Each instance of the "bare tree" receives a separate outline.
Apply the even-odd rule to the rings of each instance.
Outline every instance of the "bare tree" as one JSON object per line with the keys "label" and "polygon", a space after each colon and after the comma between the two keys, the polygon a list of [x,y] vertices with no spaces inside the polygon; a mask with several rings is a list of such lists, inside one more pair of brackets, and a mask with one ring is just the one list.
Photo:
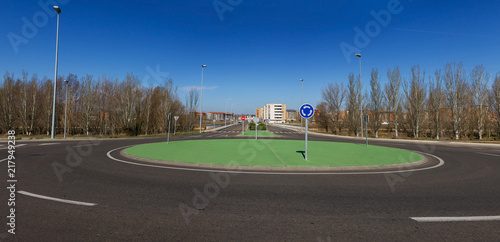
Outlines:
{"label": "bare tree", "polygon": [[137,133],[136,119],[137,111],[137,107],[139,103],[140,99],[140,86],[138,77],[130,73],[126,77],[124,81],[120,83],[119,88],[115,93],[119,96],[117,106],[117,112],[119,123],[117,124],[118,128],[122,130],[127,132],[132,135]]}
{"label": "bare tree", "polygon": [[50,135],[51,127],[52,104],[53,88],[53,81],[44,77],[42,81],[41,94],[42,99],[43,101],[40,106],[40,110],[45,110],[42,113],[40,124],[42,130],[45,130],[47,135]]}
{"label": "bare tree", "polygon": [[107,107],[106,109],[109,114],[109,127],[111,135],[115,135],[115,134],[123,131],[124,125],[123,116],[125,112],[125,107],[124,103],[127,99],[121,96],[126,94],[122,91],[124,90],[124,85],[120,83],[118,78],[113,79],[115,80],[109,81],[109,85],[106,85],[105,87],[110,96],[108,99]]}
{"label": "bare tree", "polygon": [[93,116],[95,107],[94,105],[96,100],[96,90],[98,89],[97,85],[94,80],[92,75],[87,75],[81,79],[82,84],[83,82],[82,89],[80,92],[82,96],[82,102],[81,100],[83,115],[82,121],[84,122],[83,125],[86,135],[89,135],[90,131],[91,123],[91,116]]}
{"label": "bare tree", "polygon": [[165,111],[163,106],[164,104],[164,92],[161,87],[157,86],[159,87],[154,88],[153,91],[151,99],[151,125],[153,128],[152,132],[155,133],[160,133],[164,131],[165,124],[164,115]]}
{"label": "bare tree", "polygon": [[442,78],[441,69],[435,71],[434,76],[435,74],[435,82],[431,79],[429,87],[429,108],[431,113],[434,126],[434,130],[436,134],[436,139],[439,141],[442,130],[442,122],[443,118],[441,113],[445,106],[445,99],[444,92],[442,88],[443,83],[442,82],[443,76]]}
{"label": "bare tree", "polygon": [[425,71],[421,72],[419,66],[411,66],[411,76],[409,80],[404,82],[404,88],[407,101],[406,109],[408,116],[409,124],[412,131],[413,137],[418,139],[421,129],[424,117],[426,97],[425,76]]}
{"label": "bare tree", "polygon": [[[141,84],[138,77],[130,73],[121,83],[117,78],[113,81],[109,81],[106,77],[94,79],[92,75],[87,75],[80,79],[70,73],[66,78],[60,76],[56,79],[59,87],[56,91],[55,130],[60,132],[65,120],[65,105],[68,105],[67,122],[69,129],[68,134],[77,133],[89,135],[93,133],[106,134],[111,130],[112,135],[125,131],[136,135],[144,133],[166,131],[164,118],[169,113],[180,115],[183,123],[186,119],[185,108],[177,96],[177,88],[170,79],[166,81],[165,86],[152,87],[146,90]],[[0,134],[12,129],[17,129],[19,133],[29,135],[45,133],[50,136],[52,123],[53,101],[53,87],[54,81],[44,77],[40,82],[36,74],[28,79],[28,73],[23,71],[21,78],[14,79],[14,74],[6,72],[0,84]],[[141,127],[144,119],[146,127],[143,131]],[[193,106],[199,102],[197,97]],[[65,79],[68,80],[68,84],[63,83]],[[146,95],[142,98],[143,90]]]}
{"label": "bare tree", "polygon": [[322,102],[316,106],[317,109],[319,113],[314,116],[315,121],[317,121],[321,127],[323,127],[328,134],[328,132],[330,121],[330,116],[328,113],[327,108],[328,104],[326,102]]}
{"label": "bare tree", "polygon": [[15,119],[14,108],[14,74],[11,74],[8,72],[5,73],[4,78],[1,96],[1,115],[3,126],[4,131],[10,130],[14,128],[14,117]]}
{"label": "bare tree", "polygon": [[341,115],[342,109],[344,104],[344,100],[346,95],[346,91],[344,86],[341,82],[340,86],[338,83],[332,84],[334,83],[329,83],[328,86],[323,89],[322,92],[323,101],[327,104],[326,108],[332,115],[332,119],[334,127],[333,130],[338,129],[338,134],[342,134],[341,133],[343,126],[343,121]]}
{"label": "bare tree", "polygon": [[[163,112],[164,129],[167,133],[168,127],[168,114],[173,112],[173,105],[175,100],[177,89],[173,84],[173,83],[172,79],[168,78],[170,79],[165,80],[163,88],[163,98],[162,102]],[[175,112],[174,114],[171,115],[175,115]]]}
{"label": "bare tree", "polygon": [[151,87],[143,91],[145,94],[143,98],[143,102],[141,106],[146,110],[144,115],[145,115],[146,126],[145,129],[145,134],[148,135],[148,133],[150,126],[149,126],[151,118],[150,118],[152,111],[152,102],[153,88]]}
{"label": "bare tree", "polygon": [[485,68],[482,64],[474,68],[471,74],[471,79],[473,91],[473,97],[474,107],[475,113],[474,113],[476,121],[476,127],[479,134],[479,139],[482,140],[484,131],[484,123],[486,118],[487,112],[486,104],[487,98],[488,88],[487,90],[487,85],[489,81],[489,74],[485,72]]}
{"label": "bare tree", "polygon": [[500,75],[497,74],[497,75],[494,82],[492,86],[492,95],[493,105],[495,113],[497,133],[497,140],[500,136]]}
{"label": "bare tree", "polygon": [[196,88],[191,88],[186,98],[186,105],[187,111],[186,115],[188,116],[187,120],[186,118],[185,131],[192,131],[194,128],[195,119],[195,115],[194,113],[198,105],[200,95]]}
{"label": "bare tree", "polygon": [[[401,74],[398,66],[396,66],[393,71],[388,68],[387,75],[389,82],[385,86],[386,97],[387,97],[389,111],[393,114],[394,119],[393,123],[395,132],[395,137],[398,138],[398,118],[400,109],[401,101],[400,93],[401,79]],[[389,120],[390,122],[390,117]]]}
{"label": "bare tree", "polygon": [[377,68],[374,68],[371,73],[371,79],[370,83],[371,89],[371,110],[373,113],[373,117],[370,121],[373,130],[377,139],[378,137],[379,130],[382,124],[381,112],[384,106],[384,95],[381,88],[380,83],[380,79]]}
{"label": "bare tree", "polygon": [[107,133],[107,127],[109,120],[109,113],[107,110],[108,103],[110,100],[110,94],[112,93],[110,90],[110,83],[106,75],[97,78],[97,85],[100,87],[96,91],[95,95],[96,95],[95,109],[94,113],[97,115],[96,126],[98,129],[99,136]]}
{"label": "bare tree", "polygon": [[348,112],[347,116],[349,128],[349,132],[354,132],[359,137],[359,129],[360,113],[358,112],[360,105],[359,99],[359,95],[360,89],[357,81],[355,81],[354,74],[350,73],[348,76],[347,97],[347,112]]}
{"label": "bare tree", "polygon": [[16,100],[20,107],[16,109],[17,113],[19,113],[15,116],[19,117],[22,124],[21,126],[24,134],[28,134],[29,120],[29,116],[30,114],[28,110],[28,100],[29,96],[28,91],[28,74],[27,72],[23,70],[22,73],[22,80],[17,83],[18,88],[20,93],[19,92],[20,100]]}
{"label": "bare tree", "polygon": [[19,95],[15,98],[14,102],[17,103],[16,108],[16,112],[15,116],[19,119],[24,134],[31,135],[33,131],[34,122],[36,117],[37,91],[37,78],[35,74],[29,82],[28,77],[28,73],[24,71],[22,73],[22,80],[18,80],[15,86]]}
{"label": "bare tree", "polygon": [[34,129],[35,121],[37,118],[36,113],[37,115],[36,109],[38,102],[37,103],[38,93],[38,80],[37,75],[33,75],[29,84],[29,89],[28,87],[29,92],[29,96],[31,100],[30,104],[30,112],[31,112],[29,124],[29,135],[33,135]]}
{"label": "bare tree", "polygon": [[448,63],[445,67],[445,79],[447,103],[448,108],[451,110],[452,121],[454,137],[458,140],[460,136],[460,133],[463,127],[463,117],[465,110],[465,97],[467,88],[467,84],[465,76],[465,70],[463,69],[463,65],[460,61],[458,64],[454,63]]}

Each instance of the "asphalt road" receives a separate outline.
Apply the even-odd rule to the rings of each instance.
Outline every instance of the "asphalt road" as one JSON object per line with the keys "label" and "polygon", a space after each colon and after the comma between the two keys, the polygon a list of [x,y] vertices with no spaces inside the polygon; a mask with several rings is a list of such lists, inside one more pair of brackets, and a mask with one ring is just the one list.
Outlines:
{"label": "asphalt road", "polygon": [[[500,221],[489,221],[489,217],[484,217],[487,221],[433,222],[418,222],[411,217],[500,216],[500,150],[482,146],[424,145],[414,142],[371,141],[372,144],[425,152],[441,158],[446,163],[438,168],[421,171],[383,174],[327,175],[228,174],[224,173],[166,169],[128,164],[110,159],[106,154],[111,150],[129,145],[165,141],[156,139],[140,139],[88,141],[58,141],[18,142],[16,150],[16,235],[7,234],[8,198],[9,194],[6,188],[0,195],[0,213],[4,219],[0,232],[0,240],[15,241],[91,241],[95,240],[194,241],[398,241],[408,240],[425,241],[445,240],[456,241],[482,240],[497,242],[500,238]],[[235,138],[242,128],[237,125],[219,131],[189,136],[172,137],[171,140]],[[304,133],[273,127],[269,129],[287,139],[303,139]],[[310,135],[310,140],[319,140],[364,143],[364,140]],[[91,204],[79,205],[28,196],[18,191]],[[6,142],[0,144],[0,152],[6,152]],[[4,160],[1,164],[2,172],[7,165]],[[5,171],[1,173],[4,180],[8,179]],[[120,152],[111,152],[116,157]]]}

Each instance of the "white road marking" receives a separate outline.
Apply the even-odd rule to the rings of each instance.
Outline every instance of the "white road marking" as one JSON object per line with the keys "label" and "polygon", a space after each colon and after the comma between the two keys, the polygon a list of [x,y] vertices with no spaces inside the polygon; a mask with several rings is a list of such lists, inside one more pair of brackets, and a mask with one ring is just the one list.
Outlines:
{"label": "white road marking", "polygon": [[471,216],[467,217],[412,217],[410,218],[418,222],[466,222],[487,221],[500,221],[500,216]]}
{"label": "white road marking", "polygon": [[60,144],[58,143],[41,143],[43,144],[39,144],[39,146],[44,146],[53,145]]}
{"label": "white road marking", "polygon": [[73,146],[71,146],[75,148],[82,147],[97,146],[94,144],[89,144],[91,143],[87,144]]}
{"label": "white road marking", "polygon": [[94,203],[90,203],[75,201],[69,200],[56,198],[40,195],[24,191],[18,191],[19,194],[23,194],[24,195],[42,199],[54,201],[58,202],[71,204],[75,205],[88,206],[93,206],[98,205]]}
{"label": "white road marking", "polygon": [[348,172],[344,173],[328,172],[268,172],[259,172],[243,171],[221,170],[217,170],[215,169],[211,170],[207,169],[191,168],[176,167],[168,166],[163,166],[147,164],[136,163],[128,161],[121,160],[111,156],[111,152],[121,149],[123,149],[136,145],[127,146],[116,148],[107,152],[107,157],[118,162],[139,166],[149,167],[156,168],[178,170],[190,171],[205,172],[215,172],[235,174],[249,174],[272,175],[361,175],[384,174],[403,173],[421,171],[433,169],[437,168],[441,166],[445,163],[442,159],[434,155],[426,153],[415,151],[415,152],[428,155],[433,157],[439,160],[439,164],[431,167],[421,168],[408,170],[392,171],[370,172]]}
{"label": "white road marking", "polygon": [[[14,146],[16,147],[14,148],[20,148],[18,147],[26,146],[26,144],[19,144]],[[3,147],[5,148],[0,148],[0,150],[5,150],[9,148],[7,147]]]}
{"label": "white road marking", "polygon": [[9,159],[7,158],[0,160],[0,163]]}
{"label": "white road marking", "polygon": [[496,154],[483,153],[479,152],[474,152],[477,154],[487,155],[491,156],[495,156],[500,157],[500,155]]}

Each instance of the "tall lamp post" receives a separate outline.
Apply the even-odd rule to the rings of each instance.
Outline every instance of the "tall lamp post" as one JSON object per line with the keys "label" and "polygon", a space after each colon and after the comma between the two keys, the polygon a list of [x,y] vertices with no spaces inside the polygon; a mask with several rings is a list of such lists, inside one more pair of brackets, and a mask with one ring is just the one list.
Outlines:
{"label": "tall lamp post", "polygon": [[65,110],[65,114],[64,131],[64,139],[66,139],[66,131],[67,117],[68,95],[68,91],[69,81],[67,80],[63,81],[66,83],[66,93]]}
{"label": "tall lamp post", "polygon": [[[300,105],[304,104],[303,103],[303,79],[298,80],[301,82],[301,101]],[[301,115],[301,129],[302,131],[303,123],[303,119]]]}
{"label": "tall lamp post", "polygon": [[228,103],[231,99],[232,101],[232,98],[228,98],[226,103],[226,107],[225,111],[224,116],[225,125],[223,126],[226,126],[227,116],[226,118],[227,113],[227,109]]}
{"label": "tall lamp post", "polygon": [[208,66],[204,65],[202,65],[202,74],[201,89],[201,93],[200,110],[200,133],[202,133],[202,108],[203,92],[203,69]]}
{"label": "tall lamp post", "polygon": [[230,117],[230,121],[231,119],[230,124],[232,124],[234,116],[233,113],[233,108],[235,104],[233,103],[231,107],[231,109],[230,114],[231,112]]}
{"label": "tall lamp post", "polygon": [[52,120],[51,139],[54,139],[55,119],[56,98],[57,83],[58,63],[58,54],[59,34],[59,14],[61,13],[61,9],[57,6],[52,7],[54,8],[54,9],[57,13],[57,24],[56,43],[56,50],[55,69],[54,87],[53,104]]}
{"label": "tall lamp post", "polygon": [[361,78],[361,54],[357,53],[359,54],[355,54],[355,56],[359,57],[359,86],[360,94],[359,92],[360,110],[360,115],[361,133],[361,138],[363,138],[363,106],[362,95]]}

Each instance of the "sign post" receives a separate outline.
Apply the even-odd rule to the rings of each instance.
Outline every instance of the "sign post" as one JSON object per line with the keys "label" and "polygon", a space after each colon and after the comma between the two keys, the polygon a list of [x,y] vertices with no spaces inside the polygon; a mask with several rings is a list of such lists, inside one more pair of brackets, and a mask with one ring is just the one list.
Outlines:
{"label": "sign post", "polygon": [[302,117],[306,119],[305,134],[305,160],[309,159],[308,158],[308,124],[309,118],[311,118],[314,114],[314,108],[311,104],[305,103],[300,108],[300,112],[299,110],[301,117]]}
{"label": "sign post", "polygon": [[216,119],[213,119],[213,129],[215,129],[215,125]]}
{"label": "sign post", "polygon": [[257,141],[258,137],[257,139],[258,136],[258,132],[257,134],[258,126],[258,122],[260,121],[258,117],[255,117],[253,120],[255,124],[256,134],[255,138],[256,138]]}
{"label": "sign post", "polygon": [[368,147],[368,129],[369,115],[367,114],[365,114],[364,119],[365,123],[366,141],[366,147]]}
{"label": "sign post", "polygon": [[176,123],[179,117],[180,116],[174,116],[174,121],[175,119],[174,126],[174,135],[175,137],[176,129]]}
{"label": "sign post", "polygon": [[168,121],[169,125],[168,130],[167,145],[169,142],[170,129],[171,125],[171,119],[172,117],[170,112],[168,115]]}
{"label": "sign post", "polygon": [[242,126],[242,136],[244,133],[244,126],[245,116],[241,116]]}

